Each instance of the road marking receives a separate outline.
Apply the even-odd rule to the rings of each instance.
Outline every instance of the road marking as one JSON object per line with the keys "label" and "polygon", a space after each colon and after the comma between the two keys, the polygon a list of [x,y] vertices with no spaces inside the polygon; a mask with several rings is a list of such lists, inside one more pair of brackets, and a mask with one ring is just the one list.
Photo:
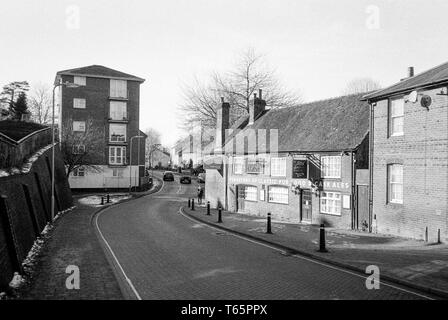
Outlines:
{"label": "road marking", "polygon": [[[363,279],[367,279],[368,277],[359,274],[348,270],[343,269],[339,267],[333,266],[329,264],[305,257],[297,254],[290,255],[295,258],[304,260],[329,268],[346,273],[352,275],[356,276]],[[246,237],[231,233],[232,232],[226,232],[233,236],[252,243],[266,247],[279,252],[283,254],[286,252],[281,249]],[[401,291],[414,295],[418,296],[422,298],[430,300],[434,300],[433,298],[411,291],[380,281],[382,285]],[[190,217],[183,212],[183,208],[180,206],[179,212],[182,216],[196,223],[199,223],[221,232],[223,232],[223,230],[219,228],[213,226],[196,220]]]}
{"label": "road marking", "polygon": [[95,220],[96,227],[103,241],[114,259],[118,266],[120,270],[131,289],[138,300],[142,300],[142,298],[141,297],[132,283],[132,282],[128,277],[111,247],[101,231],[98,224],[98,217],[107,209],[100,212],[96,215]]}
{"label": "road marking", "polygon": [[176,193],[177,194],[179,194],[182,189],[182,185],[180,183],[179,188]]}

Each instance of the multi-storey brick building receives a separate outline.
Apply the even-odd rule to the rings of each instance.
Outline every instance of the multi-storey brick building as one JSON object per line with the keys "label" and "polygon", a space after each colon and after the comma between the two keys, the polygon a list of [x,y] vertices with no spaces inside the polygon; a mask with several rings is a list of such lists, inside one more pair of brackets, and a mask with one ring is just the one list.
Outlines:
{"label": "multi-storey brick building", "polygon": [[[140,86],[144,81],[144,79],[102,66],[94,65],[57,72],[55,81],[74,83],[79,86],[74,88],[60,86],[59,95],[59,111],[60,139],[65,140],[61,133],[68,132],[68,136],[85,135],[87,131],[94,131],[99,141],[94,150],[88,151],[96,170],[85,167],[80,167],[70,174],[69,180],[71,188],[78,189],[103,188],[112,189],[127,188],[131,185],[137,187],[140,183],[140,178],[144,176],[145,152],[145,138],[131,138],[135,136],[147,137],[139,129]],[[82,154],[88,146],[83,144],[73,146],[73,153]],[[88,143],[89,139],[83,139]]]}
{"label": "multi-storey brick building", "polygon": [[220,205],[231,211],[263,216],[270,212],[275,219],[306,223],[324,223],[328,226],[359,229],[369,228],[368,209],[368,142],[369,112],[368,103],[359,100],[363,95],[352,95],[314,102],[290,108],[266,110],[261,94],[251,102],[249,116],[238,121],[228,130],[230,104],[224,102],[217,110],[216,148],[213,155],[206,160],[206,184],[205,191],[206,199],[214,206]]}
{"label": "multi-storey brick building", "polygon": [[410,70],[409,77],[392,86],[365,96],[371,107],[371,174],[372,192],[370,196],[372,208],[373,231],[377,232],[421,239],[429,241],[446,240],[448,236],[448,73],[448,62],[430,70],[414,76],[412,67]]}

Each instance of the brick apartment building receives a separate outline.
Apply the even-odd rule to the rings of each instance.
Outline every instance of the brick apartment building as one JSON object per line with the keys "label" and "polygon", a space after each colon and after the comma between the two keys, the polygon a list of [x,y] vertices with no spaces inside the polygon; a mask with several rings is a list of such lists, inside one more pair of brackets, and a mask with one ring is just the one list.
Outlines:
{"label": "brick apartment building", "polygon": [[224,102],[217,110],[216,148],[206,161],[206,179],[205,196],[212,206],[220,205],[231,211],[263,216],[270,212],[274,219],[305,223],[321,223],[339,228],[368,229],[370,224],[368,216],[368,149],[369,107],[366,101],[360,101],[362,95],[345,96],[283,109],[266,110],[260,91],[259,98],[255,97],[250,106],[249,116],[239,119],[229,130],[229,104]]}
{"label": "brick apartment building", "polygon": [[[73,88],[59,86],[59,111],[60,137],[63,141],[62,133],[70,129],[74,136],[86,134],[86,130],[93,130],[100,135],[99,142],[92,151],[93,162],[96,166],[97,170],[81,167],[70,174],[69,182],[72,189],[85,189],[104,188],[113,189],[128,188],[130,184],[137,186],[141,183],[140,178],[144,177],[145,151],[145,139],[133,138],[131,147],[131,137],[140,135],[146,137],[139,129],[140,86],[145,80],[141,78],[98,65],[84,67],[61,71],[57,72],[56,81],[75,83],[80,86]],[[83,153],[89,146],[84,145],[73,145],[73,153]],[[132,173],[132,181],[129,180]],[[132,146],[132,157],[130,152]]]}
{"label": "brick apartment building", "polygon": [[387,88],[365,96],[371,107],[371,174],[372,192],[370,196],[372,207],[373,232],[383,233],[426,240],[431,242],[439,240],[443,241],[448,239],[448,76],[448,62],[430,70],[414,76],[412,67],[407,78]]}

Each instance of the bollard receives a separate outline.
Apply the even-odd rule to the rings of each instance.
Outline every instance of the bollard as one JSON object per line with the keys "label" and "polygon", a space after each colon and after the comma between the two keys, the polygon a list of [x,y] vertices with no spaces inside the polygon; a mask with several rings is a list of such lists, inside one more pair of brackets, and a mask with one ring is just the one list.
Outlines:
{"label": "bollard", "polygon": [[110,203],[110,194],[107,194],[107,203]]}
{"label": "bollard", "polygon": [[222,223],[222,209],[220,205],[218,208],[218,223]]}
{"label": "bollard", "polygon": [[191,204],[191,210],[194,211],[195,210],[194,203],[194,199],[193,197]]}
{"label": "bollard", "polygon": [[440,244],[441,244],[441,232],[439,228],[438,231],[438,239],[437,243]]}
{"label": "bollard", "polygon": [[188,208],[192,207],[191,206],[191,200],[189,197],[188,202]]}
{"label": "bollard", "polygon": [[324,224],[321,224],[320,227],[320,235],[319,248],[319,252],[329,252],[326,250],[325,233],[325,228]]}
{"label": "bollard", "polygon": [[104,198],[105,197],[101,196],[101,205],[104,205]]}
{"label": "bollard", "polygon": [[210,215],[210,203],[211,202],[207,201],[207,215]]}
{"label": "bollard", "polygon": [[266,233],[268,234],[272,234],[271,225],[271,213],[268,213],[267,216],[267,229]]}

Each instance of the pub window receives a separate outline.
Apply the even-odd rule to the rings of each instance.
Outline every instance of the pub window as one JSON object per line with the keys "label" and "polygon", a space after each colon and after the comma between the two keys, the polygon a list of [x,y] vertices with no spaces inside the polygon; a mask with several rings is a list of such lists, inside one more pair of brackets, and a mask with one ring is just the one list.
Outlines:
{"label": "pub window", "polygon": [[289,198],[288,200],[289,195],[289,191],[288,187],[276,186],[269,186],[268,189],[268,202],[273,203],[288,204],[289,202]]}
{"label": "pub window", "polygon": [[250,201],[257,201],[257,193],[258,191],[256,186],[245,186],[244,191],[244,199]]}
{"label": "pub window", "polygon": [[394,99],[391,99],[389,103],[389,136],[402,136],[404,133],[403,126],[404,128],[404,99],[402,98],[398,98]]}
{"label": "pub window", "polygon": [[394,203],[403,204],[403,166],[399,164],[392,164],[388,166],[388,198],[389,202]]}
{"label": "pub window", "polygon": [[285,177],[286,175],[286,158],[271,158],[271,176],[278,177]]}
{"label": "pub window", "polygon": [[341,176],[341,156],[325,156],[321,157],[321,167],[322,177],[325,178],[340,178]]}
{"label": "pub window", "polygon": [[73,107],[79,109],[85,109],[86,107],[86,100],[84,99],[78,98],[74,98],[73,101]]}
{"label": "pub window", "polygon": [[321,213],[324,213],[334,215],[341,215],[341,194],[336,192],[322,192],[321,195],[320,203],[320,207]]}
{"label": "pub window", "polygon": [[244,158],[240,157],[235,157],[233,163],[233,173],[236,174],[243,174],[244,168]]}

